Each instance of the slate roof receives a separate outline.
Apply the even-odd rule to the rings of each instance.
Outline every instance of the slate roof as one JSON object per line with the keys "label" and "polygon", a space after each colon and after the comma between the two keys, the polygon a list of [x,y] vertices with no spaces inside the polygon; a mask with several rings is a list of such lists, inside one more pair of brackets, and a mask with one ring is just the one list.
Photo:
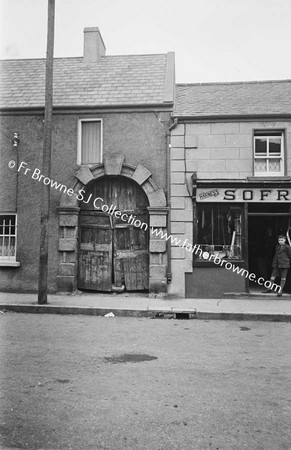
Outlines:
{"label": "slate roof", "polygon": [[[97,63],[84,63],[82,57],[60,58],[54,58],[54,106],[81,106],[98,106],[156,104],[163,104],[167,70],[167,54],[150,55],[103,56]],[[45,59],[23,59],[21,60],[4,60],[0,62],[0,108],[19,108],[44,107],[45,85]]]}
{"label": "slate roof", "polygon": [[176,98],[174,108],[174,116],[198,117],[233,116],[279,115],[291,114],[291,80],[284,80],[280,81],[267,81],[247,82],[225,83],[179,84],[176,87]]}

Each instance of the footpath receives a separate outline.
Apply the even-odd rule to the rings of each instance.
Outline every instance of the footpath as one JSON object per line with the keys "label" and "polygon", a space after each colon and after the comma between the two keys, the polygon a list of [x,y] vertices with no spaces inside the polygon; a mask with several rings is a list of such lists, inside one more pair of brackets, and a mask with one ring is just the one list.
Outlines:
{"label": "footpath", "polygon": [[115,317],[139,317],[207,320],[211,319],[232,320],[253,320],[287,322],[291,322],[291,295],[285,294],[280,299],[274,294],[267,294],[263,296],[251,296],[239,297],[235,295],[220,299],[184,299],[176,298],[172,299],[154,298],[139,294],[113,294],[79,293],[68,295],[49,295],[47,305],[41,305],[37,304],[37,294],[0,293],[0,312],[52,314],[76,314]]}

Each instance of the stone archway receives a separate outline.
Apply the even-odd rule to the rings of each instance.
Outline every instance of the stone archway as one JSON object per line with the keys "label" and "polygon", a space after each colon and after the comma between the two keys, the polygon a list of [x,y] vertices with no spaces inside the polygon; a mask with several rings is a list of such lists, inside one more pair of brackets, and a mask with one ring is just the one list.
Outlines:
{"label": "stone archway", "polygon": [[[80,210],[77,197],[78,192],[93,180],[109,175],[116,175],[128,178],[136,182],[143,190],[147,196],[149,203],[148,209],[150,218],[149,228],[153,227],[166,232],[168,207],[166,205],[166,198],[163,190],[157,186],[152,178],[152,174],[147,168],[140,164],[136,166],[125,163],[125,156],[118,154],[111,154],[104,158],[104,162],[91,167],[86,166],[82,166],[75,175],[76,180],[72,188],[76,195],[71,196],[65,193],[62,194],[59,210],[59,220],[60,230],[59,245],[60,259],[58,275],[58,291],[63,292],[72,292],[76,289],[77,281],[78,247],[77,243],[79,218],[79,210]],[[167,262],[166,241],[156,236],[150,231],[149,236],[149,294],[156,294],[165,295],[167,290],[167,280],[166,276],[167,268]]]}

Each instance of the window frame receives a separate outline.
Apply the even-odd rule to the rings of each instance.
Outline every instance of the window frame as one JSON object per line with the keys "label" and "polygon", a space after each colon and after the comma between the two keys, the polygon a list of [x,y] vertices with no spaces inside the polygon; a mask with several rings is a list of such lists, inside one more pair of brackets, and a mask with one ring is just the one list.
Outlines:
{"label": "window frame", "polygon": [[92,166],[99,163],[102,163],[103,159],[103,119],[101,118],[79,118],[78,121],[78,138],[77,159],[77,165],[82,165],[82,123],[85,122],[100,122],[100,160],[99,162],[84,164],[85,165]]}
{"label": "window frame", "polygon": [[[18,220],[17,213],[9,212],[0,212],[0,217],[3,216],[14,216],[15,218],[15,234],[11,234],[7,235],[15,238],[15,252],[13,257],[6,257],[1,254],[0,255],[0,267],[7,266],[16,267],[20,266],[20,263],[16,261],[17,248],[18,238],[17,240],[18,232]],[[0,234],[0,242],[6,236],[5,233],[5,229],[4,231],[4,235]]]}
{"label": "window frame", "polygon": [[[255,177],[280,177],[285,176],[286,164],[285,165],[286,153],[285,132],[281,129],[272,130],[268,129],[263,130],[261,129],[254,129],[253,132],[253,173]],[[280,159],[281,168],[280,172],[273,172],[269,171],[261,172],[255,172],[255,161],[260,159],[265,159],[267,162],[267,170],[269,167],[269,161],[273,159]],[[278,137],[281,141],[281,150],[280,155],[270,156],[269,149],[269,139]],[[262,156],[256,156],[256,140],[261,138],[267,139],[267,150],[266,155]]]}

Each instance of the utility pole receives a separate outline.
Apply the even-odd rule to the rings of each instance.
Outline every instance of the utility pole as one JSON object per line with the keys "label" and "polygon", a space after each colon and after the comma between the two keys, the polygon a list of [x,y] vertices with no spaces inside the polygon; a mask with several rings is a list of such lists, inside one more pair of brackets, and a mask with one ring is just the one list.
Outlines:
{"label": "utility pole", "polygon": [[[51,159],[52,129],[53,88],[53,65],[54,43],[54,26],[55,4],[55,0],[48,0],[48,17],[47,40],[46,66],[45,91],[45,109],[44,132],[43,149],[42,168],[42,172],[46,177],[50,178]],[[39,269],[38,292],[38,304],[47,304],[47,291],[48,269],[48,228],[50,204],[50,187],[42,183],[41,202],[40,242],[39,255]]]}

